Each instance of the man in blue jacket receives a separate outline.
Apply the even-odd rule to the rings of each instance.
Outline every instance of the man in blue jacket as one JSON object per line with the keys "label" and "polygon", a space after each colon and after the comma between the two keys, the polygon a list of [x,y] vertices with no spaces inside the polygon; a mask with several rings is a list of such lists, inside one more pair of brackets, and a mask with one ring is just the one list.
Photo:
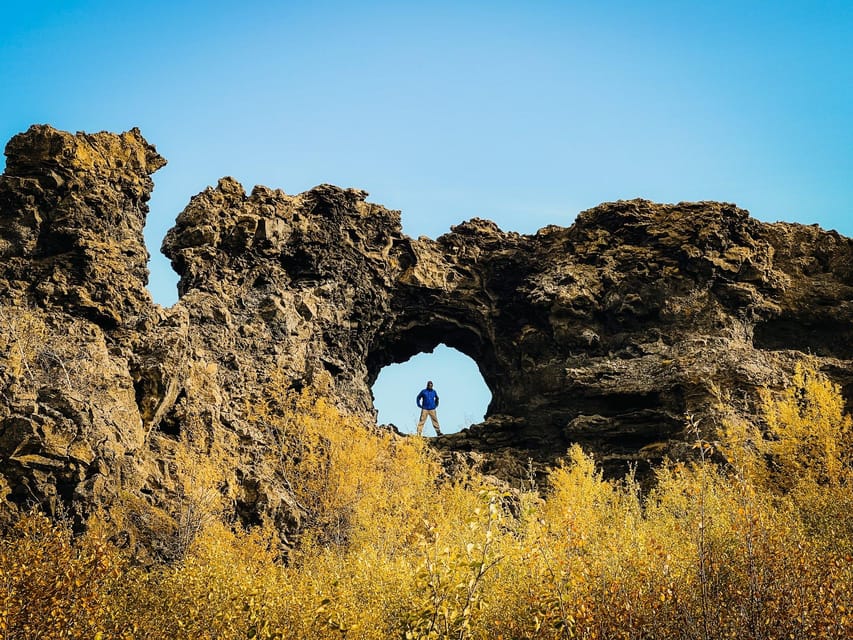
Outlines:
{"label": "man in blue jacket", "polygon": [[439,398],[437,393],[433,388],[433,382],[428,380],[426,388],[419,393],[416,399],[417,406],[421,409],[420,418],[417,427],[417,434],[421,436],[428,415],[438,437],[442,435],[438,419],[436,414],[436,410],[439,404]]}

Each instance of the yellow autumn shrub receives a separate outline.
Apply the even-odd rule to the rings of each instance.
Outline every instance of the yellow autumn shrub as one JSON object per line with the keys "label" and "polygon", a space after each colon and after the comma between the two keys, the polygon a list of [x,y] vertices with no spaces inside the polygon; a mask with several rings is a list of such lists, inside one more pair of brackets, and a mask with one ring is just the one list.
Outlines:
{"label": "yellow autumn shrub", "polygon": [[268,451],[305,514],[304,547],[314,544],[359,544],[370,537],[370,543],[384,546],[387,553],[395,551],[402,541],[410,541],[420,526],[420,519],[411,517],[430,503],[441,469],[439,461],[422,439],[408,438],[367,425],[354,417],[343,414],[323,395],[310,388],[298,393],[289,392],[284,381],[274,375],[263,398],[247,408],[247,419],[267,432],[273,445]]}
{"label": "yellow autumn shrub", "polygon": [[768,430],[761,450],[772,457],[775,484],[784,489],[789,489],[801,482],[813,482],[833,486],[850,482],[853,462],[853,419],[844,413],[844,402],[839,387],[818,371],[813,363],[801,362],[796,365],[792,383],[778,395],[766,390],[762,392],[763,410]]}
{"label": "yellow autumn shrub", "polygon": [[29,640],[33,638],[81,638],[94,637],[102,617],[103,601],[107,588],[117,577],[122,564],[117,553],[97,531],[75,539],[68,523],[51,521],[39,512],[29,512],[20,516],[15,525],[0,538],[0,637],[9,640]]}
{"label": "yellow autumn shrub", "polygon": [[[232,639],[242,638],[453,639],[754,639],[797,638],[844,639],[853,637],[853,565],[849,514],[851,506],[849,420],[843,413],[837,390],[811,368],[798,369],[792,390],[763,396],[765,420],[755,425],[729,420],[713,442],[697,440],[695,460],[661,466],[653,489],[644,493],[630,475],[622,480],[604,479],[593,458],[575,446],[550,473],[549,489],[542,494],[500,488],[475,472],[449,477],[420,437],[405,437],[366,426],[337,411],[320,393],[288,393],[274,380],[267,399],[247,409],[246,417],[276,445],[268,450],[305,512],[303,532],[285,559],[275,533],[267,526],[245,531],[223,520],[221,511],[187,489],[204,512],[179,561],[142,568],[106,543],[105,525],[95,524],[77,539],[64,527],[30,515],[3,537],[0,559],[3,594],[0,621],[8,637]],[[216,488],[215,473],[200,465],[208,489]]]}

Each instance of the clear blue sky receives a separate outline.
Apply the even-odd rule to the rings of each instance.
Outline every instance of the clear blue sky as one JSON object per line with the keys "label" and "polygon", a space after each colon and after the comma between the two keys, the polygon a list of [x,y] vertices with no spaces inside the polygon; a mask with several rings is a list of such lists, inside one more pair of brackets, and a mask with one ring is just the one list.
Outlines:
{"label": "clear blue sky", "polygon": [[[324,182],[367,189],[371,200],[402,211],[405,233],[435,237],[473,215],[493,219],[504,229],[529,233],[549,223],[569,226],[578,212],[604,201],[640,197],[665,202],[707,199],[733,201],[764,221],[797,221],[853,233],[853,1],[735,2],[547,2],[218,2],[1,0],[0,5],[0,137],[4,141],[36,122],[74,131],[123,131],[136,125],[170,162],[157,174],[146,235],[152,256],[151,292],[165,306],[175,301],[175,276],[158,249],[163,236],[191,196],[224,175],[233,175],[248,188],[260,183],[295,193]],[[474,370],[442,352],[384,371],[374,389],[381,420],[405,426],[412,421],[414,396],[430,377],[442,395],[441,418],[452,429],[481,417],[489,396]]]}

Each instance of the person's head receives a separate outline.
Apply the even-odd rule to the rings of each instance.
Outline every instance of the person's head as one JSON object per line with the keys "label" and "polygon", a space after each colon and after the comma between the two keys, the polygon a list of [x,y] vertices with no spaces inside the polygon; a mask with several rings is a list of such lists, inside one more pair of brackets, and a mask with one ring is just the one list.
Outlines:
{"label": "person's head", "polygon": [[432,381],[428,381],[426,387],[427,385],[427,389],[432,389],[433,385],[433,383]]}

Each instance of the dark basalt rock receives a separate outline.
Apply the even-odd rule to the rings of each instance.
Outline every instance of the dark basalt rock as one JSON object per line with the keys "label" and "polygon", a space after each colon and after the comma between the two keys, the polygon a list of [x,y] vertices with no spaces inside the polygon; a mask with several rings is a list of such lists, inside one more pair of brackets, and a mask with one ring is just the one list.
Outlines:
{"label": "dark basalt rock", "polygon": [[434,441],[444,452],[474,452],[485,470],[510,479],[525,477],[528,466],[552,463],[575,441],[587,447],[611,473],[684,453],[692,436],[684,432],[687,413],[709,432],[718,416],[720,401],[746,416],[754,414],[755,388],[782,386],[795,360],[808,352],[851,395],[853,383],[853,241],[838,234],[796,224],[763,224],[735,205],[713,202],[657,204],[642,200],[607,203],[581,213],[571,228],[549,226],[532,235],[503,232],[492,222],[473,218],[435,240],[403,236],[399,213],[366,201],[366,192],[323,185],[296,196],[258,186],[250,193],[230,177],[192,198],[161,247],[180,275],[180,301],[168,310],[153,304],[146,290],[146,253],[142,233],[154,171],[166,163],[138,133],[74,135],[37,125],[7,144],[7,170],[0,180],[0,392],[0,493],[7,512],[34,500],[54,511],[69,504],[82,516],[124,491],[158,504],[176,492],[175,443],[186,429],[196,429],[227,454],[236,514],[247,523],[271,517],[286,531],[298,525],[299,512],[283,479],[262,452],[273,444],[243,419],[245,404],[258,396],[274,371],[298,387],[320,380],[342,410],[374,420],[370,387],[383,367],[446,343],[474,359],[493,395],[484,423]]}

